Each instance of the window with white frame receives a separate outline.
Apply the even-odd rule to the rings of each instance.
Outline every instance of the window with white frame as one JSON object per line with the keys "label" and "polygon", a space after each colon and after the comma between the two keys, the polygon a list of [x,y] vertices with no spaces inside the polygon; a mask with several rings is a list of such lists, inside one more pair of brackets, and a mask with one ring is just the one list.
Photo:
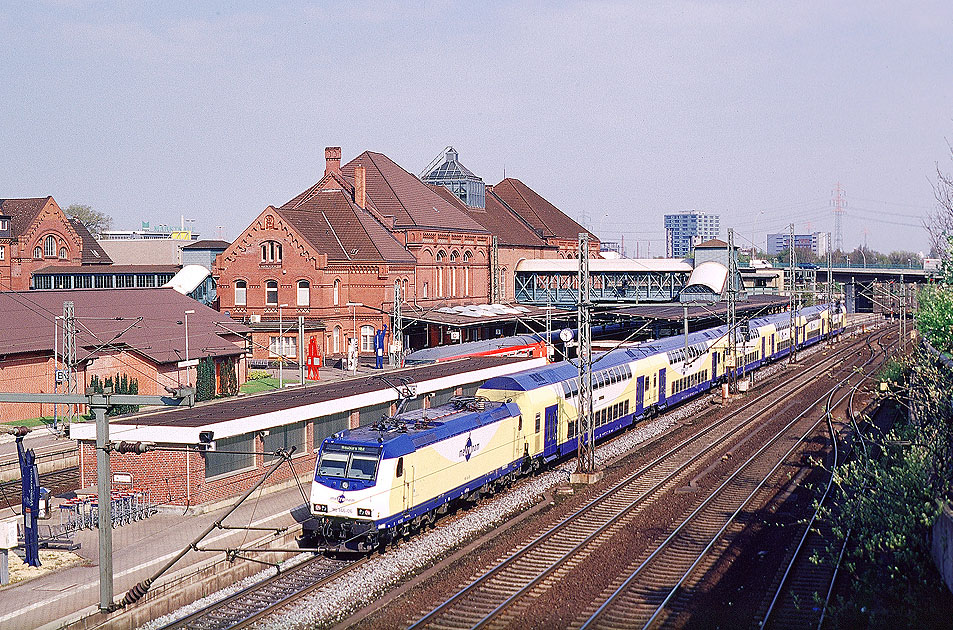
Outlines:
{"label": "window with white frame", "polygon": [[269,351],[270,355],[275,357],[296,358],[296,338],[291,336],[269,336]]}
{"label": "window with white frame", "polygon": [[5,260],[5,246],[0,245],[0,260]]}
{"label": "window with white frame", "polygon": [[56,256],[56,240],[53,235],[49,235],[45,238],[44,245],[44,253],[43,251],[45,257],[52,257]]}
{"label": "window with white frame", "polygon": [[65,259],[68,257],[68,253],[66,248],[65,247],[61,247],[59,251],[59,258],[61,259]]}
{"label": "window with white frame", "polygon": [[297,284],[297,305],[306,307],[310,305],[310,283],[306,280],[299,280]]}
{"label": "window with white frame", "polygon": [[34,259],[38,259],[42,258],[42,254],[43,254],[41,247],[37,246],[34,249],[33,255]]}
{"label": "window with white frame", "polygon": [[425,281],[422,285],[422,298],[427,299],[429,296],[429,283]]}
{"label": "window with white frame", "polygon": [[247,281],[243,280],[236,280],[234,286],[234,304],[237,306],[242,306],[246,305],[247,293]]}
{"label": "window with white frame", "polygon": [[269,306],[278,306],[278,281],[270,280],[265,282],[265,303]]}
{"label": "window with white frame", "polygon": [[370,325],[363,325],[360,329],[361,351],[364,352],[374,352],[374,344],[375,328]]}
{"label": "window with white frame", "polygon": [[340,293],[341,282],[339,279],[335,279],[333,283],[333,305],[339,305]]}
{"label": "window with white frame", "polygon": [[339,326],[335,326],[333,330],[332,337],[332,352],[336,354],[341,352],[341,346],[342,328]]}

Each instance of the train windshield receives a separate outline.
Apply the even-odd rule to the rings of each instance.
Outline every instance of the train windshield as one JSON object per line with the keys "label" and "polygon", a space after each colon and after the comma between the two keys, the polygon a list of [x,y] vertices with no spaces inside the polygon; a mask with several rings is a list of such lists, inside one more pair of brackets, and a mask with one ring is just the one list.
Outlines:
{"label": "train windshield", "polygon": [[334,477],[364,480],[375,480],[380,454],[380,448],[357,445],[325,444],[317,468],[318,476]]}

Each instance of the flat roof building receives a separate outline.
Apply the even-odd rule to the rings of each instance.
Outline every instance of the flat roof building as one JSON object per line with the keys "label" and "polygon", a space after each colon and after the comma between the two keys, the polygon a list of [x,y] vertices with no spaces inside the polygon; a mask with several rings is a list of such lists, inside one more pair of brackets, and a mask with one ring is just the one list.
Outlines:
{"label": "flat roof building", "polygon": [[666,254],[668,258],[684,258],[691,257],[694,246],[698,244],[718,237],[720,233],[720,216],[705,212],[689,211],[685,211],[675,214],[665,214],[664,219],[664,226],[666,233]]}

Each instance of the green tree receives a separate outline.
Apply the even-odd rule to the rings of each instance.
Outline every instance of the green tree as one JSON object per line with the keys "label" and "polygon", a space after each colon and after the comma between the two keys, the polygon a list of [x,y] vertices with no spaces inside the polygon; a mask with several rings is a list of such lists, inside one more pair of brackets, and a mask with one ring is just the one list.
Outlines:
{"label": "green tree", "polygon": [[109,230],[112,225],[112,218],[108,215],[102,212],[94,210],[91,206],[82,204],[72,204],[66,208],[65,213],[70,217],[76,219],[84,225],[95,238],[99,238],[103,231]]}
{"label": "green tree", "polygon": [[214,361],[210,356],[200,359],[197,367],[196,382],[196,395],[195,400],[200,401],[209,400],[215,397],[216,392],[215,375],[215,366]]}

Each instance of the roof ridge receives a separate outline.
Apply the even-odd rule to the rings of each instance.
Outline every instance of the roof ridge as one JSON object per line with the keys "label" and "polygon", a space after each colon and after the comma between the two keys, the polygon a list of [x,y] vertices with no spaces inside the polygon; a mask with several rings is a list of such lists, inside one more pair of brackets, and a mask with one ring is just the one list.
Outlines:
{"label": "roof ridge", "polygon": [[404,203],[404,202],[394,189],[389,180],[383,173],[373,156],[374,152],[367,150],[365,152],[385,183],[404,212],[410,220],[416,224],[416,221]]}
{"label": "roof ridge", "polygon": [[345,246],[344,246],[337,233],[327,216],[326,212],[323,210],[321,210],[321,214],[329,228],[332,235],[335,239],[344,254],[348,260],[352,260],[352,257]]}

